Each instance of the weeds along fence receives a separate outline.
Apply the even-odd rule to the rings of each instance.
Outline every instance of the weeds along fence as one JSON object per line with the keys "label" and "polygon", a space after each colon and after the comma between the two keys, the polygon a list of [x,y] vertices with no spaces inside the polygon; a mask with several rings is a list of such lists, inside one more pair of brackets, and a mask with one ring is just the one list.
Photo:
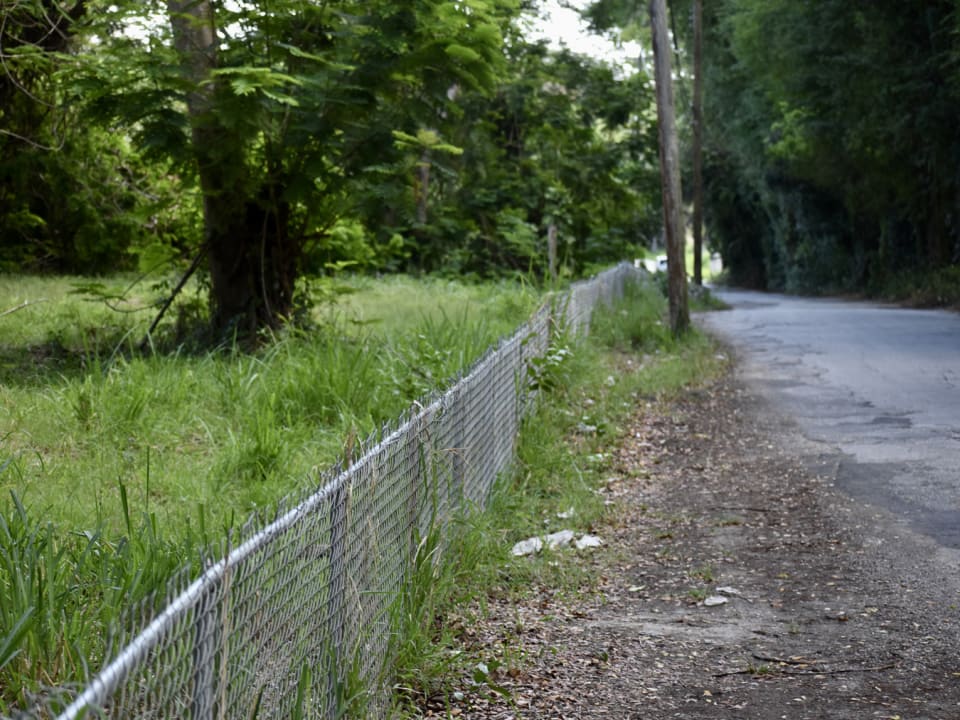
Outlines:
{"label": "weeds along fence", "polygon": [[196,578],[172,581],[164,607],[154,614],[141,609],[125,634],[115,639],[103,669],[79,692],[63,691],[55,709],[51,695],[23,717],[92,718],[171,718],[201,720],[314,717],[333,718],[356,713],[365,698],[367,716],[383,715],[389,701],[391,613],[416,562],[419,542],[431,532],[443,533],[457,513],[485,506],[497,479],[511,464],[521,420],[533,405],[537,383],[532,381],[558,327],[574,333],[587,333],[593,309],[618,297],[641,272],[626,263],[573,286],[568,292],[545,305],[509,338],[503,340],[446,392],[416,408],[367,443],[367,450],[321,475],[317,491],[290,502],[268,524],[252,519],[234,542]]}

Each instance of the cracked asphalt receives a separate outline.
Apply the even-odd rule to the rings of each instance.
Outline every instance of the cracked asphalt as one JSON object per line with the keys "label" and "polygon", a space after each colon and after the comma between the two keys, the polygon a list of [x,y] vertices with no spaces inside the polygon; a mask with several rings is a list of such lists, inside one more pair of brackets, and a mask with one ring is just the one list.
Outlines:
{"label": "cracked asphalt", "polygon": [[778,411],[796,421],[804,437],[818,445],[825,464],[833,464],[837,485],[855,499],[890,510],[899,520],[948,549],[960,550],[960,314],[939,310],[920,310],[835,299],[813,299],[744,291],[719,290],[715,293],[733,309],[699,316],[701,326],[735,348],[740,358],[742,380],[762,394]]}

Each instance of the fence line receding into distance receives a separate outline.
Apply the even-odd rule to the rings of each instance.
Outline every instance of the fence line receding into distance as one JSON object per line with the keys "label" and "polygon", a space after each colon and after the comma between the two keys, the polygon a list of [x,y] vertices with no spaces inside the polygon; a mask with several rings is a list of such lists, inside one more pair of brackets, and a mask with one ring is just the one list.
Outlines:
{"label": "fence line receding into distance", "polygon": [[566,293],[541,308],[530,320],[481,359],[456,384],[424,406],[418,406],[375,440],[347,469],[341,466],[323,473],[315,490],[267,523],[251,522],[236,544],[192,582],[172,581],[166,606],[156,615],[133,624],[99,673],[55,711],[34,709],[27,717],[90,718],[222,720],[290,718],[300,711],[298,693],[306,667],[311,677],[307,717],[336,718],[357,678],[370,689],[374,706],[386,707],[389,688],[377,686],[390,668],[390,610],[410,570],[418,539],[434,525],[444,526],[458,511],[486,505],[497,478],[512,464],[519,426],[537,391],[528,380],[533,359],[544,356],[556,327],[586,333],[595,306],[614,301],[641,272],[624,263],[589,280],[574,284]]}

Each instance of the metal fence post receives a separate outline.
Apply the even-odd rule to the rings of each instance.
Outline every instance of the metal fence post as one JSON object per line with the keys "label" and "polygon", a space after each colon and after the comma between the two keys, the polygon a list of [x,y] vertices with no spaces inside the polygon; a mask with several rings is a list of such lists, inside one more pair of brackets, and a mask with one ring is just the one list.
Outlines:
{"label": "metal fence post", "polygon": [[217,591],[218,583],[211,583],[203,592],[195,607],[193,623],[194,633],[191,707],[190,720],[213,720],[214,716],[216,674],[216,659],[219,643],[218,639],[220,624],[217,619]]}
{"label": "metal fence post", "polygon": [[346,501],[347,499],[346,478],[342,477],[330,499],[330,572],[328,606],[328,638],[327,709],[336,713],[338,699],[343,652],[345,591],[346,593],[345,570],[347,523]]}
{"label": "metal fence post", "polygon": [[467,443],[465,427],[466,415],[462,382],[457,392],[453,405],[453,417],[446,416],[445,421],[451,428],[452,441],[450,450],[452,454],[451,461],[451,480],[453,484],[458,502],[462,505],[464,497],[467,497],[466,477],[467,463]]}

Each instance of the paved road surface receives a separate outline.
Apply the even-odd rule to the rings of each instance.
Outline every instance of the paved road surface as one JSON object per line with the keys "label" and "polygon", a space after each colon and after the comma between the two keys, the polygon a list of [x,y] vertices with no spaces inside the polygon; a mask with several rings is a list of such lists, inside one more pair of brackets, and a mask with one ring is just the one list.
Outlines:
{"label": "paved road surface", "polygon": [[715,293],[732,306],[732,310],[701,315],[697,322],[736,348],[745,379],[763,392],[785,416],[797,421],[803,434],[821,449],[809,460],[835,475],[837,486],[857,499],[887,508],[915,530],[930,536],[945,548],[960,549],[960,315],[942,311],[912,310],[867,303],[723,290]]}

